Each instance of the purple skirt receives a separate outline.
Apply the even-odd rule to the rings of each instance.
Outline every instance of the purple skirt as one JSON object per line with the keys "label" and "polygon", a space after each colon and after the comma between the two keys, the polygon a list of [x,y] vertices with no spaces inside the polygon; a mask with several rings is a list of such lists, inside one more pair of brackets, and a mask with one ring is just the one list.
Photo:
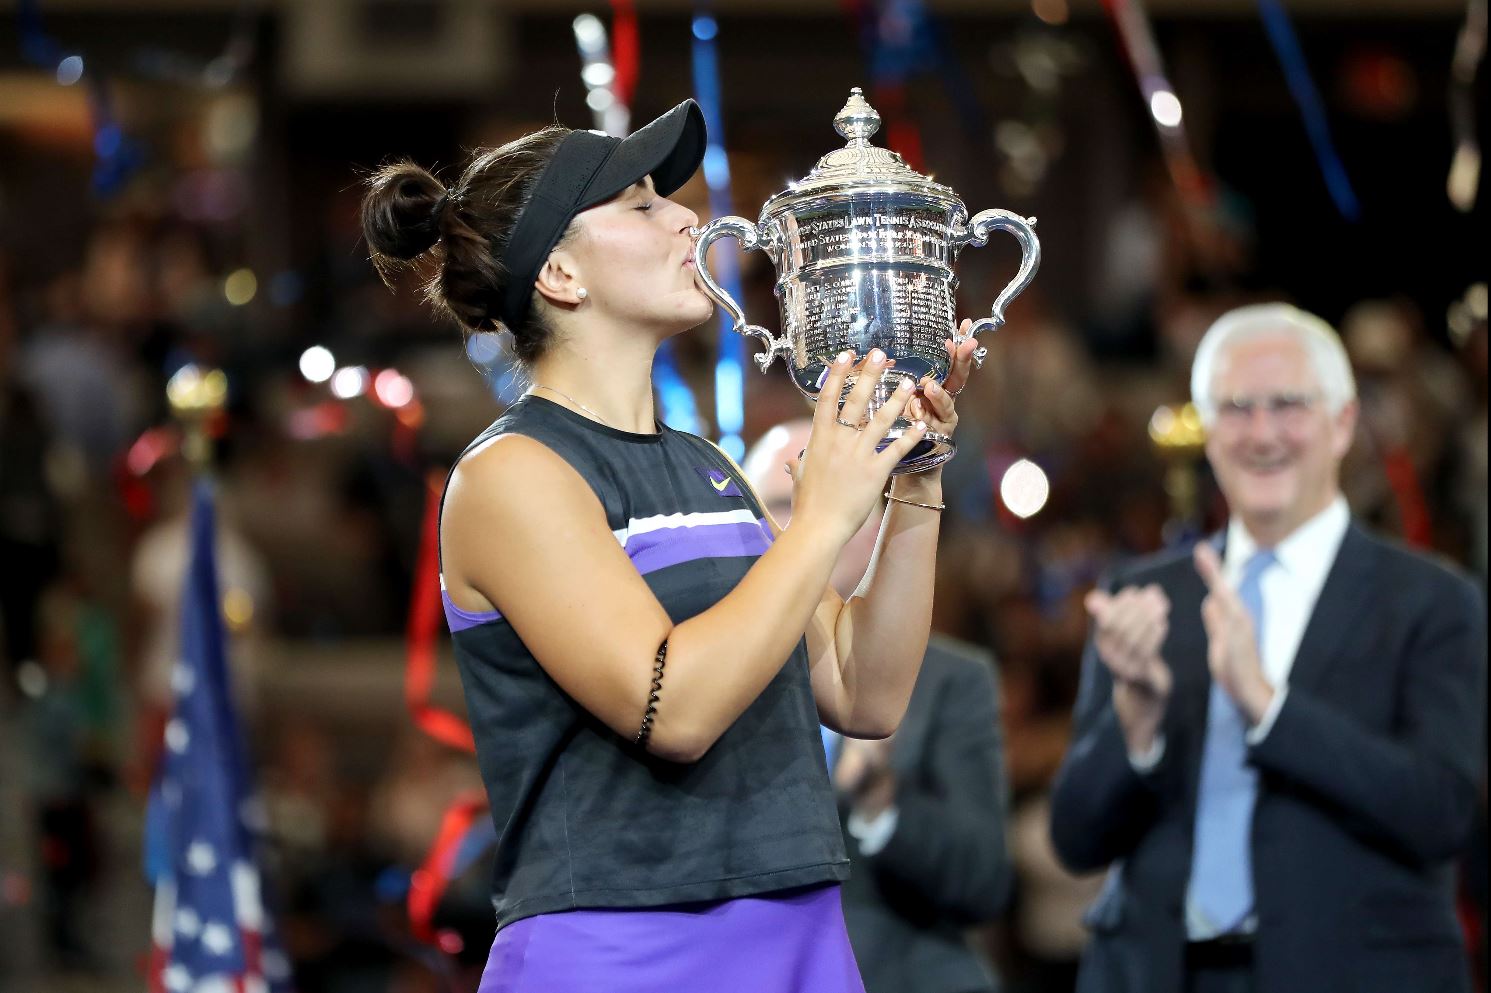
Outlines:
{"label": "purple skirt", "polygon": [[519,920],[498,931],[477,993],[655,993],[660,990],[707,990],[711,993],[865,993],[846,933],[837,883],[779,893],[644,909],[587,909],[545,914]]}

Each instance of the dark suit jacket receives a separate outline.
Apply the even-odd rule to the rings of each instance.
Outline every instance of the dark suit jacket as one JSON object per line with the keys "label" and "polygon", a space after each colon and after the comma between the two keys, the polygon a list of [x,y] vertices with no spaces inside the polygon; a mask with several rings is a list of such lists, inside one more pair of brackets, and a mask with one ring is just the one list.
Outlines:
{"label": "dark suit jacket", "polygon": [[[1261,776],[1251,838],[1258,929],[1254,945],[1255,988],[1261,993],[1460,993],[1471,988],[1453,907],[1452,862],[1466,841],[1476,805],[1485,731],[1485,615],[1479,592],[1468,580],[1420,555],[1373,538],[1354,523],[1347,532],[1296,655],[1284,703],[1268,736],[1249,753]],[[1075,718],[1074,737],[1055,786],[1052,840],[1062,859],[1076,872],[1111,867],[1108,881],[1087,919],[1093,933],[1082,963],[1081,993],[1180,993],[1185,933],[1183,907],[1190,865],[1195,799],[1210,682],[1200,607],[1206,592],[1187,552],[1159,555],[1119,572],[1111,586],[1159,583],[1171,598],[1170,633],[1162,651],[1176,678],[1164,728],[1167,744],[1158,768],[1142,777],[1131,768],[1113,707],[1109,674],[1089,644]]]}
{"label": "dark suit jacket", "polygon": [[1011,871],[1005,841],[1007,792],[993,663],[989,654],[951,640],[933,638],[893,746],[891,762],[897,776],[898,826],[884,849],[871,856],[863,855],[855,838],[845,833],[853,871],[842,892],[847,927],[868,993],[969,993],[994,989],[994,980],[964,938],[964,928],[993,919],[1005,908]]}

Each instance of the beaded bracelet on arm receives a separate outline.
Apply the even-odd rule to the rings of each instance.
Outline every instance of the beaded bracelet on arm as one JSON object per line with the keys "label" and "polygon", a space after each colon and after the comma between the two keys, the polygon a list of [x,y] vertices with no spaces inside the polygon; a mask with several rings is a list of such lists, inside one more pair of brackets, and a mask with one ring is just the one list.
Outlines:
{"label": "beaded bracelet on arm", "polygon": [[634,740],[635,744],[645,748],[651,733],[659,699],[669,642],[665,639],[659,647],[655,657],[650,693],[640,728]]}

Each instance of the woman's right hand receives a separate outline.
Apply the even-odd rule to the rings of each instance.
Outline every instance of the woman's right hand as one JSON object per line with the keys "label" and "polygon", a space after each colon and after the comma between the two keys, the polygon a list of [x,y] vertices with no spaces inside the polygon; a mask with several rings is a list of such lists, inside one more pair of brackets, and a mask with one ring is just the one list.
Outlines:
{"label": "woman's right hand", "polygon": [[[921,421],[879,453],[875,445],[884,438],[912,395],[914,383],[904,378],[896,392],[867,423],[862,423],[868,403],[884,371],[892,364],[880,349],[874,349],[857,368],[851,352],[842,352],[831,366],[818,394],[810,439],[802,456],[789,466],[794,477],[793,524],[804,523],[811,528],[822,528],[842,546],[860,529],[883,493],[892,468],[921,441],[927,429]],[[846,379],[853,372],[858,377],[842,408],[837,405]]]}

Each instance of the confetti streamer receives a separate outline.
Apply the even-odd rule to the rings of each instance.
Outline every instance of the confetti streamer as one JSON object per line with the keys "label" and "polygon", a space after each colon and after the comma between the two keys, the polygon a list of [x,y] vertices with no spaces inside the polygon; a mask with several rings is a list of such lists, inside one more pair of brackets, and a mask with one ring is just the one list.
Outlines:
{"label": "confetti streamer", "polygon": [[1342,216],[1353,222],[1360,219],[1360,205],[1344,166],[1334,146],[1324,106],[1310,73],[1297,36],[1285,10],[1279,0],[1259,0],[1259,10],[1266,32],[1283,69],[1291,93],[1299,109],[1321,173],[1331,197]]}
{"label": "confetti streamer", "polygon": [[[706,122],[708,142],[703,164],[711,212],[716,217],[733,213],[728,157],[725,152],[721,86],[716,45],[719,24],[705,6],[693,18],[692,66],[695,95]],[[721,312],[715,375],[716,427],[720,446],[736,460],[743,458],[745,339],[731,331],[732,321]],[[737,300],[741,297],[738,250],[732,245],[722,245],[717,250],[714,272],[720,284]]]}
{"label": "confetti streamer", "polygon": [[1458,36],[1452,64],[1449,97],[1450,122],[1455,139],[1455,150],[1446,184],[1448,197],[1457,210],[1468,214],[1473,208],[1476,201],[1481,164],[1481,153],[1476,129],[1474,81],[1486,47],[1487,23],[1487,0],[1468,0],[1466,17]]}
{"label": "confetti streamer", "polygon": [[[582,14],[574,19],[573,28],[582,63],[581,77],[587,89],[587,104],[592,110],[597,128],[617,137],[624,137],[629,133],[630,107],[639,73],[640,40],[634,10],[630,0],[614,0],[612,5],[615,41],[614,53],[604,24],[592,14]],[[703,427],[692,390],[678,370],[670,342],[663,342],[654,359],[653,380],[658,393],[663,422],[678,430],[702,434]]]}
{"label": "confetti streamer", "polygon": [[1214,186],[1199,167],[1191,150],[1184,124],[1182,104],[1166,73],[1147,13],[1139,0],[1103,0],[1103,5],[1119,37],[1121,45],[1139,84],[1145,104],[1155,124],[1167,168],[1174,184],[1185,202],[1193,207],[1210,208],[1215,200]]}
{"label": "confetti streamer", "polygon": [[629,102],[618,98],[617,72],[613,63],[606,29],[600,19],[590,14],[582,14],[573,19],[573,30],[582,61],[581,77],[587,91],[586,102],[592,111],[596,128],[615,137],[625,137],[629,132]]}
{"label": "confetti streamer", "polygon": [[842,7],[855,20],[870,69],[874,102],[884,120],[885,143],[919,172],[925,169],[921,130],[909,107],[909,79],[919,74],[937,73],[968,134],[986,134],[985,115],[976,97],[976,88],[962,71],[940,25],[921,0],[844,0]]}

